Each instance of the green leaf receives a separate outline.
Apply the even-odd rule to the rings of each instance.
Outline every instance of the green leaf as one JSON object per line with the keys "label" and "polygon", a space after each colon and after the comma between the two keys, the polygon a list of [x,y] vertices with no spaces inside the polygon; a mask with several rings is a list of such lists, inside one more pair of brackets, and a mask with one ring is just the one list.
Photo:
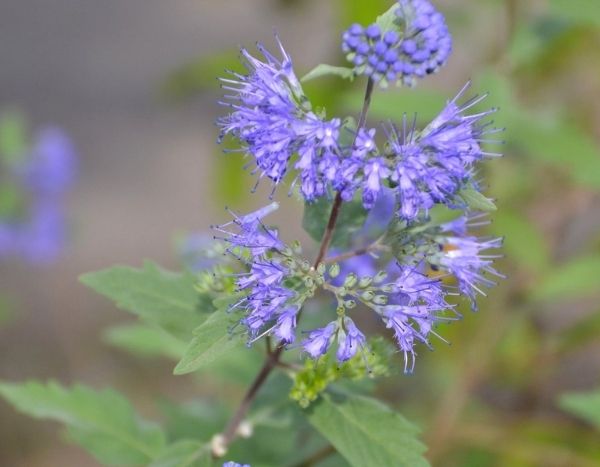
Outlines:
{"label": "green leaf", "polygon": [[175,336],[186,340],[190,338],[192,329],[199,325],[208,316],[206,312],[212,310],[198,310],[200,296],[194,288],[196,278],[190,273],[177,274],[165,270],[150,262],[146,262],[141,270],[125,266],[117,266],[107,269],[82,275],[80,281],[97,292],[115,301],[118,307],[134,314],[149,323],[159,326]]}
{"label": "green leaf", "polygon": [[0,160],[4,160],[9,164],[19,162],[21,158],[25,156],[28,144],[27,139],[27,127],[23,116],[17,112],[11,112],[2,116],[0,120]]}
{"label": "green leaf", "polygon": [[463,189],[458,193],[458,197],[462,199],[472,210],[488,212],[495,211],[498,209],[492,200],[486,197],[481,193],[473,188],[468,187]]}
{"label": "green leaf", "polygon": [[51,419],[64,423],[68,430],[68,437],[86,449],[103,464],[110,465],[146,464],[160,453],[165,443],[164,435],[158,427],[139,418],[127,400],[121,395],[111,390],[95,391],[80,384],[68,389],[53,382],[43,384],[35,382],[21,384],[4,383],[0,384],[0,394],[18,410],[33,417]]}
{"label": "green leaf", "polygon": [[559,404],[562,409],[587,421],[594,425],[596,428],[600,429],[600,390],[586,393],[570,393],[564,394],[560,397]]}
{"label": "green leaf", "polygon": [[182,375],[195,371],[211,364],[231,350],[243,345],[243,339],[238,335],[232,335],[229,331],[229,327],[232,321],[231,316],[225,311],[221,309],[215,312],[202,324],[193,331],[194,336],[187,348],[182,358],[173,371],[175,375]]}
{"label": "green leaf", "polygon": [[[362,205],[362,203],[358,198],[350,202],[344,202],[341,207],[332,240],[332,247],[341,247],[347,245],[351,240],[353,235],[364,225],[368,212]],[[302,223],[303,228],[315,241],[320,242],[323,236],[331,211],[333,203],[325,197],[321,197],[315,202],[305,204],[304,213]]]}
{"label": "green leaf", "polygon": [[403,32],[400,26],[400,22],[399,17],[395,14],[399,7],[397,3],[396,3],[386,11],[386,12],[376,18],[376,23],[380,28],[383,34],[384,33],[392,30],[398,32]]}
{"label": "green leaf", "polygon": [[352,68],[338,66],[334,66],[326,64],[319,64],[309,72],[301,78],[301,82],[306,82],[314,79],[326,76],[335,76],[352,81],[355,79],[355,74]]}
{"label": "green leaf", "polygon": [[549,301],[559,299],[564,300],[587,295],[598,292],[598,277],[600,277],[600,256],[588,256],[576,259],[566,264],[554,267],[541,283],[533,292],[533,299]]}
{"label": "green leaf", "polygon": [[138,356],[148,357],[163,356],[173,359],[177,361],[183,356],[186,348],[186,342],[179,339],[159,328],[144,324],[121,325],[108,329],[104,335],[104,340],[108,343]]}
{"label": "green leaf", "polygon": [[426,448],[417,438],[418,429],[398,413],[374,399],[358,396],[324,394],[319,402],[315,403],[306,413],[310,422],[336,449],[353,467],[403,466],[414,467],[430,465],[422,455]]}
{"label": "green leaf", "polygon": [[503,248],[512,260],[540,274],[546,271],[551,261],[550,252],[549,248],[543,235],[532,222],[520,215],[509,210],[500,209],[498,213],[494,215],[494,221],[491,228],[496,235],[504,236]]}
{"label": "green leaf", "polygon": [[561,19],[565,19],[580,23],[589,23],[600,27],[600,9],[596,1],[584,0],[550,0],[550,11]]}
{"label": "green leaf", "polygon": [[166,448],[148,467],[210,467],[217,464],[211,458],[210,446],[206,443],[202,443],[194,440],[179,440]]}

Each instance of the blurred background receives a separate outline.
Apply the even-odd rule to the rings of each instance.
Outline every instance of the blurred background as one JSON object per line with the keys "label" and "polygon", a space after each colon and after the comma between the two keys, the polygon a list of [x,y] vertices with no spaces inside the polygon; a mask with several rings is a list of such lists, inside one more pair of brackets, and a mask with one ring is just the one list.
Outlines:
{"label": "blurred background", "polygon": [[[352,21],[367,24],[392,4],[383,0],[229,0],[225,3],[205,0],[104,0],[2,0],[0,7],[0,112],[17,108],[34,128],[48,123],[60,127],[71,137],[78,156],[78,175],[64,202],[69,234],[62,254],[52,263],[37,265],[11,258],[0,258],[0,380],[55,379],[68,383],[82,381],[96,387],[113,386],[131,396],[142,413],[154,416],[156,398],[188,399],[211,386],[210,381],[199,390],[191,378],[172,377],[172,361],[143,358],[140,348],[128,353],[104,330],[130,319],[76,281],[79,274],[119,263],[139,266],[146,257],[172,269],[179,268],[176,239],[187,232],[207,232],[209,224],[226,220],[225,204],[242,211],[262,206],[268,186],[249,196],[254,179],[241,170],[241,157],[222,155],[216,144],[219,88],[216,79],[227,68],[236,68],[237,47],[260,41],[273,46],[273,27],[279,32],[300,76],[319,62],[342,64],[340,34]],[[600,466],[600,401],[596,423],[577,418],[571,393],[593,391],[600,387],[600,90],[600,3],[596,0],[441,0],[434,2],[445,13],[456,44],[449,66],[414,90],[396,89],[374,95],[371,122],[418,111],[420,121],[427,121],[471,78],[475,89],[492,93],[488,103],[501,107],[496,124],[507,127],[504,159],[487,163],[481,173],[498,205],[491,232],[506,237],[505,257],[497,267],[509,277],[482,302],[480,312],[441,332],[453,345],[438,344],[434,353],[422,351],[415,376],[396,375],[381,381],[378,392],[422,427],[434,466]],[[55,424],[32,421],[0,401],[0,466],[98,465],[80,449],[64,443]],[[361,85],[326,79],[305,86],[312,101],[327,107],[329,115],[357,113],[362,97]],[[284,236],[309,242],[299,223],[302,207],[289,199],[272,221],[287,226]],[[241,387],[228,389],[236,401]]]}

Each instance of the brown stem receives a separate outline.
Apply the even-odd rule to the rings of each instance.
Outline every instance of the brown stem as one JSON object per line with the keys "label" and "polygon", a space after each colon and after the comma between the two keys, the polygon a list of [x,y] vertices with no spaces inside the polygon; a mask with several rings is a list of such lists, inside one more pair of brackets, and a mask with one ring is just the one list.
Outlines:
{"label": "brown stem", "polygon": [[[270,374],[278,365],[279,360],[284,350],[284,345],[279,345],[274,351],[268,352],[263,365],[241,402],[222,435],[217,452],[213,449],[213,457],[220,457],[226,452],[229,445],[235,438],[239,427],[244,419],[258,392],[267,379]],[[330,245],[342,202],[343,202],[339,191],[335,199],[321,244],[319,251],[314,263],[315,268],[321,263],[327,252]],[[363,107],[359,119],[357,131],[364,127],[366,120],[366,116],[370,105],[374,84],[373,80],[369,78],[367,85]]]}
{"label": "brown stem", "polygon": [[335,447],[331,445],[328,445],[323,448],[317,451],[304,460],[294,465],[293,467],[310,467],[315,465],[319,462],[325,459],[335,453],[336,451]]}

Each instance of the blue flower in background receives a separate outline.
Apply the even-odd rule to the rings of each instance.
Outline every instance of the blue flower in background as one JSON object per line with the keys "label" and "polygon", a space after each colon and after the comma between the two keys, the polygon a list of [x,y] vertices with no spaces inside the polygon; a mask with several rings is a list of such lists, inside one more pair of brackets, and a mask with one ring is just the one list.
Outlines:
{"label": "blue flower in background", "polygon": [[3,174],[0,183],[7,187],[0,196],[9,196],[17,200],[15,208],[0,213],[0,257],[16,256],[34,264],[45,264],[54,261],[62,251],[66,242],[67,230],[64,209],[64,196],[72,185],[76,176],[77,157],[72,141],[63,131],[57,128],[47,128],[38,132],[30,149],[17,157],[0,159],[0,165]]}

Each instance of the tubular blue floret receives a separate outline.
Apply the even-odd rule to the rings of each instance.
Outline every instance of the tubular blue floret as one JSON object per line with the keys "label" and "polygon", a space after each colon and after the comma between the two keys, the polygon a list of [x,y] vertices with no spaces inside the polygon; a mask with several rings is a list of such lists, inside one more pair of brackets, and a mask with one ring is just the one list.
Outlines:
{"label": "tubular blue floret", "polygon": [[358,350],[365,347],[366,343],[366,339],[363,333],[359,330],[351,319],[347,317],[344,317],[342,325],[338,334],[338,340],[337,361],[344,362],[355,356]]}
{"label": "tubular blue floret", "polygon": [[443,251],[436,260],[440,266],[454,276],[458,283],[459,291],[469,299],[473,310],[477,309],[476,298],[477,294],[486,295],[483,289],[495,286],[496,282],[485,276],[489,275],[499,278],[505,278],[493,268],[493,260],[502,257],[498,255],[481,254],[484,250],[501,248],[503,239],[499,238],[485,239],[472,236],[462,237],[455,237],[451,236],[443,238]]}
{"label": "tubular blue floret", "polygon": [[338,331],[338,326],[337,322],[330,322],[327,326],[311,331],[306,339],[302,343],[303,350],[312,358],[318,358],[324,355],[328,350],[332,342],[334,334]]}

